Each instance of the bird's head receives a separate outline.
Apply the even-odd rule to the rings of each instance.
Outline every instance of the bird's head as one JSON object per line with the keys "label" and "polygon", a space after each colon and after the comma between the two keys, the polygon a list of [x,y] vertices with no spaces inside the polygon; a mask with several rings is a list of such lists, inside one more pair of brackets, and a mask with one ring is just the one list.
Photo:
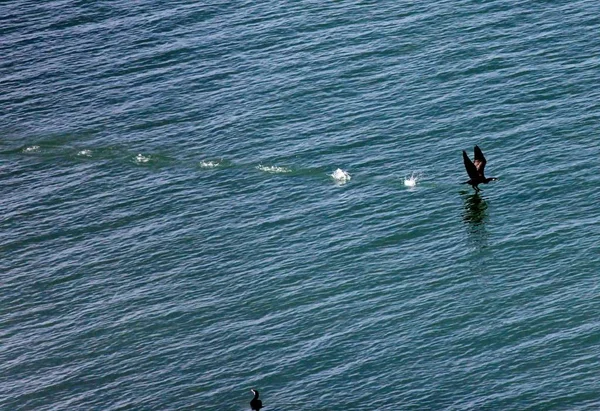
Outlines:
{"label": "bird's head", "polygon": [[258,398],[259,394],[260,393],[256,390],[252,389],[250,391],[253,393],[256,398]]}

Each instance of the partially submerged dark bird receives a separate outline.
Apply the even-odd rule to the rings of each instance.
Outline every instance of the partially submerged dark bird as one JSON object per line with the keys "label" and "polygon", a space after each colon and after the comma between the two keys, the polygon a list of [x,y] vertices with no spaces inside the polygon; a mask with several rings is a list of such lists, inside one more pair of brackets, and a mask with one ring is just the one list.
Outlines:
{"label": "partially submerged dark bird", "polygon": [[487,179],[484,174],[485,164],[486,166],[486,160],[480,148],[476,145],[474,148],[474,161],[471,161],[466,152],[463,149],[463,158],[465,167],[470,179],[462,184],[470,184],[474,188],[477,193],[481,190],[478,187],[479,184],[485,184],[498,179],[493,177]]}
{"label": "partially submerged dark bird", "polygon": [[251,400],[250,405],[252,410],[255,410],[259,411],[262,407],[262,401],[258,399],[259,397],[259,393],[257,390],[251,389],[250,391],[254,394],[254,398]]}

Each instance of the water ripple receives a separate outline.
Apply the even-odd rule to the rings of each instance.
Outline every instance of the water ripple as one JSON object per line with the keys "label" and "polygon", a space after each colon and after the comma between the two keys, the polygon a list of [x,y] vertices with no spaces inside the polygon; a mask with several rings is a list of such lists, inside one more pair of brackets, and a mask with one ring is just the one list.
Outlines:
{"label": "water ripple", "polygon": [[[596,374],[598,237],[598,96],[598,7],[588,0],[553,5],[462,1],[412,5],[392,2],[202,3],[116,2],[110,4],[20,1],[4,3],[0,29],[0,186],[1,299],[0,322],[0,409],[248,409],[250,387],[259,389],[267,409],[594,409],[599,400]],[[485,150],[488,174],[500,178],[477,195],[459,183],[467,179],[460,154],[477,144]]]}

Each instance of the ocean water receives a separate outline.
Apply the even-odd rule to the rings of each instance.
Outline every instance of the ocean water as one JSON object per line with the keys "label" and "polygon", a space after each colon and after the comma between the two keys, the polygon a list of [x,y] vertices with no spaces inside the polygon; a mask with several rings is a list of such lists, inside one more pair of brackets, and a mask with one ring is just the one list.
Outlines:
{"label": "ocean water", "polygon": [[[596,1],[316,1],[174,1],[7,1],[0,6],[0,410],[250,410],[251,388],[259,389],[266,410],[597,410],[600,406],[600,33],[600,4]],[[466,180],[461,151],[471,154],[476,143],[487,156],[486,174],[500,178],[475,195]]]}

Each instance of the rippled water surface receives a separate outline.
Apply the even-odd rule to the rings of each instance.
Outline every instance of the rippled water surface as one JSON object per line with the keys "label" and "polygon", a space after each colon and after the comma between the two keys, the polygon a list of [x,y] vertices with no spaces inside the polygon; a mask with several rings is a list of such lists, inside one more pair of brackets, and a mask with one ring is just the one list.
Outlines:
{"label": "rippled water surface", "polygon": [[[289,2],[29,1],[11,0],[0,3],[0,386],[1,410],[249,410],[250,388],[259,389],[266,410],[597,410],[600,405],[600,164],[600,4],[596,1],[517,2],[513,0],[417,2],[395,1],[305,1]],[[489,161],[485,173],[498,178],[477,195],[467,186],[461,151],[471,153],[478,143]]]}

